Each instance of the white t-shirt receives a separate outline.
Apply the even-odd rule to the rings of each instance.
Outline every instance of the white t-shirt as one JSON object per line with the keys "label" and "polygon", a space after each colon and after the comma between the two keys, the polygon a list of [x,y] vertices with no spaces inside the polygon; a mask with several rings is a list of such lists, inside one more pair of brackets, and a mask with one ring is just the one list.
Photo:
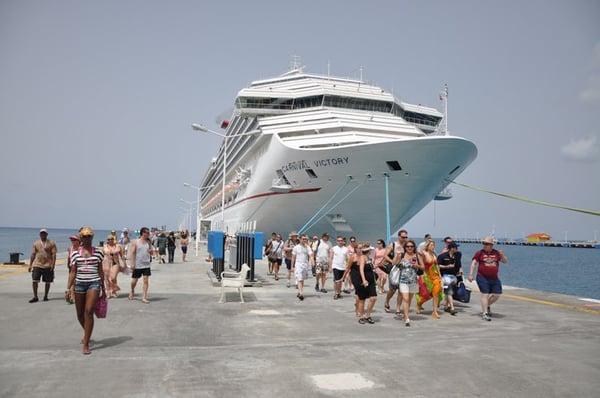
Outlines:
{"label": "white t-shirt", "polygon": [[270,250],[270,254],[276,254],[277,258],[281,260],[283,252],[284,244],[286,244],[282,241],[275,241],[277,240],[271,242],[272,245]]}
{"label": "white t-shirt", "polygon": [[331,244],[329,241],[325,242],[326,241],[321,240],[315,255],[317,260],[322,261],[326,261],[328,260],[329,252],[331,248]]}
{"label": "white t-shirt", "polygon": [[312,252],[310,248],[307,246],[306,247],[300,244],[299,244],[294,247],[292,254],[296,256],[296,266],[301,265],[308,265],[309,263],[309,257],[311,252]]}
{"label": "white t-shirt", "polygon": [[341,270],[345,270],[346,266],[346,263],[348,255],[348,248],[344,246],[341,247],[337,245],[330,249],[333,251],[332,266],[333,269]]}

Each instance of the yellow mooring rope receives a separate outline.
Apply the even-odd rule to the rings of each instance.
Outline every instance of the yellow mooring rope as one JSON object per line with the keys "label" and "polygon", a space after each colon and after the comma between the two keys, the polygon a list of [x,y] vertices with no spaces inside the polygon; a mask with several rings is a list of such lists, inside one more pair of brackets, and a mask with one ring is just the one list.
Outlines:
{"label": "yellow mooring rope", "polygon": [[532,199],[521,196],[497,192],[478,187],[473,186],[466,184],[459,183],[454,181],[449,181],[452,183],[466,188],[499,196],[511,199],[522,201],[528,203],[572,211],[596,216],[600,216],[600,211],[576,208],[542,201]]}

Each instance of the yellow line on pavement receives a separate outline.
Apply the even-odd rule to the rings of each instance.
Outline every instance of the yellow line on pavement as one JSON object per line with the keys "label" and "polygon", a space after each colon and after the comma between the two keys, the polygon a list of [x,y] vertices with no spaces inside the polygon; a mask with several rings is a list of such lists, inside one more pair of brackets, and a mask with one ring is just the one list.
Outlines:
{"label": "yellow line on pavement", "polygon": [[600,310],[591,309],[580,306],[566,304],[543,300],[533,298],[524,296],[520,296],[509,294],[504,294],[501,296],[517,300],[530,302],[545,305],[561,308],[579,311],[596,315],[600,315]]}

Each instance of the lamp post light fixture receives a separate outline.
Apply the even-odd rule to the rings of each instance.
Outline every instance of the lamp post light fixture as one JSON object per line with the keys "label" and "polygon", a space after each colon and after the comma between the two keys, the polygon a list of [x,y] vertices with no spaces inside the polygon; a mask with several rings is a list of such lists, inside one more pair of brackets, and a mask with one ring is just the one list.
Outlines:
{"label": "lamp post light fixture", "polygon": [[199,254],[200,225],[201,216],[200,209],[200,193],[202,190],[214,187],[214,184],[202,187],[187,183],[182,184],[186,187],[192,188],[197,190],[197,199],[196,204],[197,202],[196,215],[196,227],[195,250],[195,256],[197,257]]}
{"label": "lamp post light fixture", "polygon": [[225,231],[225,220],[224,216],[225,204],[225,191],[226,179],[227,147],[228,139],[240,136],[253,135],[258,133],[260,131],[252,131],[244,133],[231,135],[226,135],[210,129],[205,126],[200,124],[192,123],[191,126],[193,130],[203,132],[214,134],[219,136],[223,138],[223,149],[222,184],[221,217],[222,227]]}

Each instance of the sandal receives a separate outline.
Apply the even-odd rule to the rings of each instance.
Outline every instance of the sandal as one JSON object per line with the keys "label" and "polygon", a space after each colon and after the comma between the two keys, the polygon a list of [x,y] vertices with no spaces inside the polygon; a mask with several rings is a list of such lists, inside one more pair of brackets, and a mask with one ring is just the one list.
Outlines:
{"label": "sandal", "polygon": [[386,313],[390,313],[392,312],[390,307],[388,303],[387,305],[384,305],[384,310]]}
{"label": "sandal", "polygon": [[375,324],[375,321],[370,317],[368,317],[364,320],[370,324]]}
{"label": "sandal", "polygon": [[358,321],[359,324],[364,324],[368,321],[364,318],[359,318]]}
{"label": "sandal", "polygon": [[140,301],[145,304],[149,304],[150,302],[150,301],[144,298]]}

